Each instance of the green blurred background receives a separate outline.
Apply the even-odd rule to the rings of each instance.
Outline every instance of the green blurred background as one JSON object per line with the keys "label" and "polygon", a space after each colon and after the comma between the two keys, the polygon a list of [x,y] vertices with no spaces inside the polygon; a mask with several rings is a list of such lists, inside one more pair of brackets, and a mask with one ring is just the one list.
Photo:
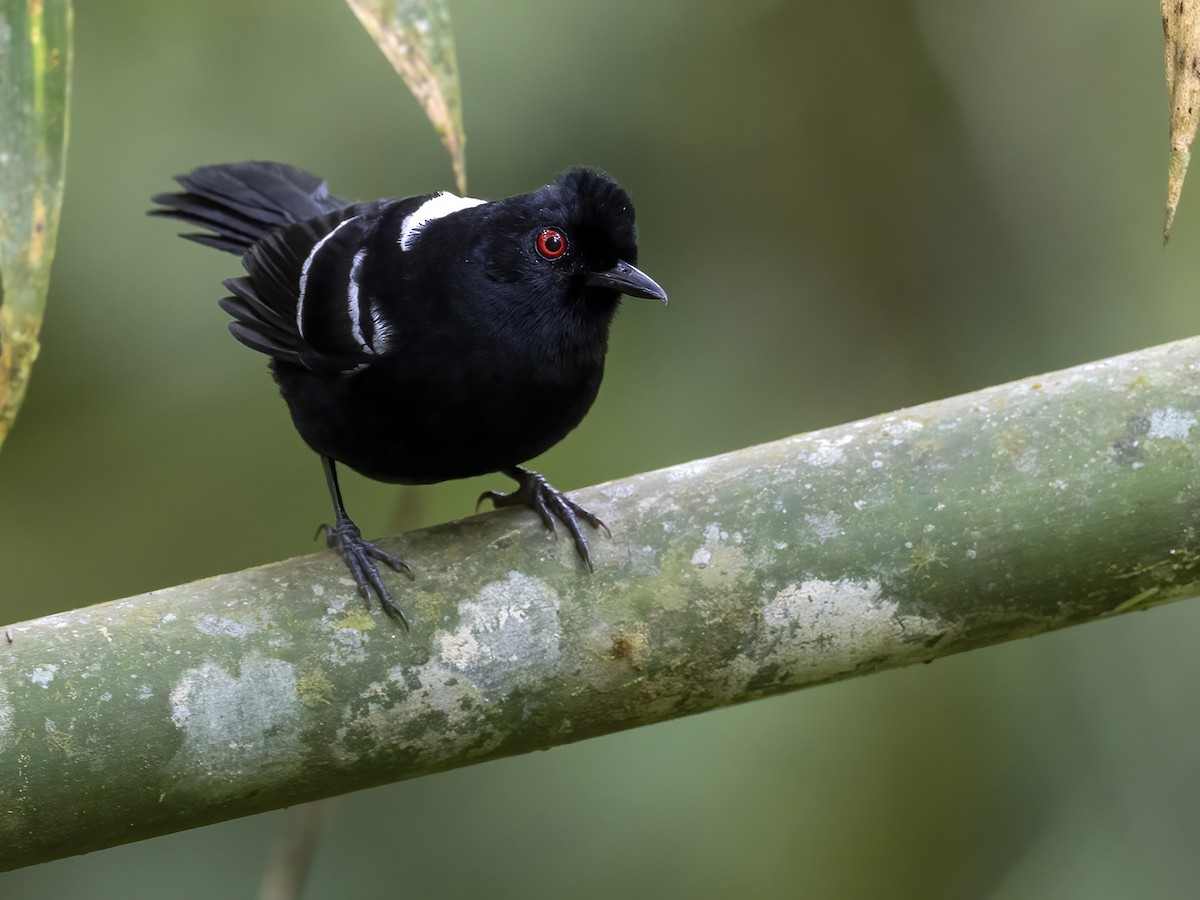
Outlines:
{"label": "green blurred background", "polygon": [[[464,87],[471,194],[491,198],[525,191],[579,161],[612,170],[638,203],[642,266],[671,292],[669,309],[629,300],[614,327],[608,377],[591,417],[537,465],[563,488],[584,485],[1174,339],[1200,331],[1200,183],[1187,188],[1170,248],[1161,249],[1167,116],[1158,7],[1111,0],[824,3],[451,1]],[[1187,604],[590,742],[347,796],[334,801],[307,897],[1195,897],[1197,892],[1200,602]],[[0,460],[0,620],[19,620],[316,550],[308,538],[328,507],[318,462],[296,436],[259,358],[231,340],[216,302],[236,260],[177,240],[170,224],[143,216],[150,194],[170,188],[169,176],[203,163],[267,157],[313,169],[347,197],[401,196],[452,187],[448,163],[421,111],[343,3],[225,0],[192,3],[78,2],[74,104],[65,206],[43,341],[27,402]],[[2,897],[251,897],[284,818],[277,812],[0,876]],[[349,508],[369,535],[391,531],[401,514],[401,491],[347,475]],[[411,491],[422,523],[466,515],[491,478]]]}

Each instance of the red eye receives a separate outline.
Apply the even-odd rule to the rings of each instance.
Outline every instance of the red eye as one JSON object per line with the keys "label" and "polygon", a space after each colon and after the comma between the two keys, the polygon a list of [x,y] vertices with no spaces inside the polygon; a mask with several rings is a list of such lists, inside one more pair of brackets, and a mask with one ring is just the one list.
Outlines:
{"label": "red eye", "polygon": [[540,255],[549,260],[557,259],[563,256],[568,248],[567,238],[563,232],[556,228],[544,228],[538,235],[536,241],[536,248]]}

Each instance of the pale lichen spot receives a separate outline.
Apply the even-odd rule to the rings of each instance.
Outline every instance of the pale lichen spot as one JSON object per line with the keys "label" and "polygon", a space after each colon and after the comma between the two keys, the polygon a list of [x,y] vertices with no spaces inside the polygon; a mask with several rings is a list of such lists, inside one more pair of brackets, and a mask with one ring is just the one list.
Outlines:
{"label": "pale lichen spot", "polygon": [[31,682],[40,686],[44,689],[52,682],[58,669],[58,665],[50,663],[36,665],[32,672],[28,676]]}
{"label": "pale lichen spot", "polygon": [[169,695],[172,722],[183,734],[183,744],[174,757],[171,767],[177,782],[199,781],[226,785],[231,796],[251,784],[257,786],[266,772],[272,780],[292,776],[300,766],[303,753],[302,717],[304,708],[297,690],[294,666],[285,660],[264,658],[253,652],[242,660],[239,674],[233,674],[211,661],[183,672]]}
{"label": "pale lichen spot", "polygon": [[740,546],[746,538],[738,531],[731,541],[731,534],[715,521],[706,525],[703,532],[704,543],[695,549],[691,557],[691,565],[699,571],[699,583],[706,589],[726,589],[745,572],[749,562],[746,554]]}
{"label": "pale lichen spot", "polygon": [[890,438],[892,446],[897,446],[908,438],[924,429],[924,424],[914,419],[904,419],[898,422],[887,422],[882,429],[884,436]]}
{"label": "pale lichen spot", "polygon": [[632,496],[637,493],[637,486],[629,482],[614,482],[600,486],[599,491],[607,497],[614,500],[625,499]]}
{"label": "pale lichen spot", "polygon": [[915,658],[914,642],[923,647],[922,638],[944,634],[946,630],[933,620],[899,614],[898,604],[884,596],[878,579],[812,579],[790,584],[764,600],[761,613],[762,628],[758,646],[734,659],[723,672],[722,689],[732,698],[743,698],[750,684],[761,684],[764,673],[769,673],[772,688],[798,684],[844,675],[866,658],[882,660]]}
{"label": "pale lichen spot", "polygon": [[350,664],[363,663],[366,659],[366,648],[370,640],[370,636],[367,629],[356,627],[356,623],[348,623],[343,627],[339,627],[334,631],[326,658],[333,664],[339,666]]}
{"label": "pale lichen spot", "polygon": [[[505,734],[487,723],[488,701],[469,679],[435,662],[430,662],[416,670],[398,667],[391,671],[386,682],[373,683],[364,691],[365,705],[349,715],[336,734],[332,752],[341,765],[352,766],[360,762],[361,748],[385,747],[408,754],[425,763],[439,762],[456,754],[469,758],[487,755],[500,744]],[[389,704],[386,700],[396,685],[410,685],[414,674],[418,682],[415,688],[405,687],[400,701]]]}
{"label": "pale lichen spot", "polygon": [[631,576],[642,577],[651,577],[658,574],[660,570],[659,566],[658,551],[651,545],[646,544],[629,548],[626,562],[624,568]]}
{"label": "pale lichen spot", "polygon": [[671,483],[697,479],[706,474],[714,463],[708,459],[701,459],[677,465],[666,470],[667,481]]}
{"label": "pale lichen spot", "polygon": [[802,459],[810,465],[823,468],[833,466],[844,462],[846,458],[845,447],[853,441],[854,436],[849,433],[837,439],[819,438],[815,440],[815,448],[806,453],[802,453]]}
{"label": "pale lichen spot", "polygon": [[763,609],[763,623],[770,628],[779,629],[798,624],[808,627],[812,625],[833,622],[845,623],[850,621],[849,616],[861,617],[876,610],[882,600],[880,581],[873,579],[862,581],[850,579],[829,580],[812,579],[796,584],[790,584],[775,594]]}
{"label": "pale lichen spot", "polygon": [[439,640],[439,646],[443,659],[455,667],[464,668],[480,656],[482,651],[479,642],[470,631],[463,629],[458,629],[453,632],[443,634]]}
{"label": "pale lichen spot", "polygon": [[445,666],[468,676],[481,689],[498,691],[503,694],[514,688],[530,684],[538,679],[537,673],[556,660],[559,653],[558,594],[543,581],[516,571],[510,571],[504,579],[487,583],[474,598],[460,604],[458,626],[452,630],[438,631],[433,641]]}
{"label": "pale lichen spot", "polygon": [[1013,460],[1014,469],[1024,474],[1028,474],[1035,471],[1039,463],[1039,459],[1035,448],[1029,447],[1020,451]]}
{"label": "pale lichen spot", "polygon": [[1151,412],[1149,428],[1146,435],[1150,438],[1172,439],[1180,441],[1186,441],[1190,431],[1198,422],[1196,415],[1169,406]]}
{"label": "pale lichen spot", "polygon": [[210,636],[220,636],[244,639],[250,635],[261,630],[264,624],[259,614],[252,614],[243,619],[236,619],[209,613],[202,615],[196,623],[195,627],[197,631]]}
{"label": "pale lichen spot", "polygon": [[820,514],[809,514],[804,516],[805,523],[817,541],[821,543],[841,535],[843,531],[840,527],[841,515],[832,511]]}

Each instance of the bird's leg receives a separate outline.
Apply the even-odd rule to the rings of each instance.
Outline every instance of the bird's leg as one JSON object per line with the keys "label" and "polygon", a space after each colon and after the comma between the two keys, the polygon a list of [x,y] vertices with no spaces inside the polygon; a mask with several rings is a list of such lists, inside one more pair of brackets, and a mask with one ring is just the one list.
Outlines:
{"label": "bird's leg", "polygon": [[334,504],[336,521],[334,525],[322,524],[318,529],[317,534],[324,532],[327,545],[331,548],[336,547],[349,569],[361,596],[368,600],[372,589],[379,599],[385,612],[399,621],[406,631],[409,627],[406,617],[384,585],[374,560],[378,560],[409,577],[413,577],[410,567],[405,562],[362,538],[360,530],[347,514],[343,504],[336,474],[334,460],[323,455],[321,457],[331,498]]}
{"label": "bird's leg", "polygon": [[537,512],[549,530],[557,535],[555,518],[563,523],[572,536],[577,550],[589,571],[594,571],[587,540],[582,531],[579,522],[580,518],[593,527],[601,529],[611,538],[611,532],[598,517],[570,499],[563,493],[552,487],[542,475],[519,466],[514,466],[500,470],[518,482],[518,489],[510,493],[487,491],[480,495],[476,509],[486,500],[491,500],[496,508],[518,505],[528,505]]}

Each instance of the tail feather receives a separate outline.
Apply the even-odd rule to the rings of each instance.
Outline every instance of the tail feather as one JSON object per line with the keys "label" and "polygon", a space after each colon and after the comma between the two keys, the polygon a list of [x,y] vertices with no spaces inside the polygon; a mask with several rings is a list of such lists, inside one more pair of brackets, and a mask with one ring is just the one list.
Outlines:
{"label": "tail feather", "polygon": [[261,225],[247,221],[246,217],[230,212],[228,208],[192,194],[160,194],[151,199],[165,208],[153,210],[149,214],[179,219],[192,225],[208,229],[216,234],[186,234],[189,239],[216,246],[220,249],[227,249],[226,244],[232,244],[231,252],[241,252],[261,237]]}
{"label": "tail feather", "polygon": [[157,195],[152,200],[161,206],[149,214],[177,219],[212,232],[185,234],[181,236],[208,246],[240,255],[269,233],[290,224],[325,214],[349,205],[347,201],[329,194],[325,181],[301,170],[275,162],[245,162],[202,167],[175,179],[184,192]]}

